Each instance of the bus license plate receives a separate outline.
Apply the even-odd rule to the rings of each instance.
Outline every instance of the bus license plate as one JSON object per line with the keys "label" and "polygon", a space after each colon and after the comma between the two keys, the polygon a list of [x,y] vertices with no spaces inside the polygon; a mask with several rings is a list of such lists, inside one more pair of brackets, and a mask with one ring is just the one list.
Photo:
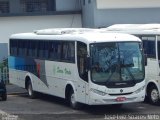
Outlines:
{"label": "bus license plate", "polygon": [[116,100],[118,102],[122,102],[126,100],[126,97],[117,97]]}

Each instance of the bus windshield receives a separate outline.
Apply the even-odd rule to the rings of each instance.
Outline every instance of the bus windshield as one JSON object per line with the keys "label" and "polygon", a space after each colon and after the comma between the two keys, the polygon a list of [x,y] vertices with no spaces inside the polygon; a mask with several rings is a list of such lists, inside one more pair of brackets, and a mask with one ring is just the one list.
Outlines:
{"label": "bus windshield", "polygon": [[94,83],[106,85],[108,84],[108,85],[112,83],[113,86],[113,84],[122,85],[126,85],[130,83],[135,84],[138,82],[142,81],[144,78],[144,68],[142,52],[142,48],[141,43],[135,42],[118,42],[120,43],[114,42],[105,43],[98,43],[92,44],[90,45],[91,53],[91,78]]}

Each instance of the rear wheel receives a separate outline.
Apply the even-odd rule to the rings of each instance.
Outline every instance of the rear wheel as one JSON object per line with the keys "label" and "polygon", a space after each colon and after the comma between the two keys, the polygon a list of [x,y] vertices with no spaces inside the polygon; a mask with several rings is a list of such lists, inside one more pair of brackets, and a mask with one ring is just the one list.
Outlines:
{"label": "rear wheel", "polygon": [[148,99],[151,104],[158,105],[160,104],[159,92],[156,86],[151,86],[148,91]]}
{"label": "rear wheel", "polygon": [[35,99],[35,91],[34,93],[31,81],[29,81],[27,86],[28,96],[33,99],[34,97]]}
{"label": "rear wheel", "polygon": [[78,103],[75,98],[75,94],[73,90],[71,90],[69,96],[68,100],[69,98],[69,103],[72,108],[75,109],[80,109],[82,106],[82,104]]}

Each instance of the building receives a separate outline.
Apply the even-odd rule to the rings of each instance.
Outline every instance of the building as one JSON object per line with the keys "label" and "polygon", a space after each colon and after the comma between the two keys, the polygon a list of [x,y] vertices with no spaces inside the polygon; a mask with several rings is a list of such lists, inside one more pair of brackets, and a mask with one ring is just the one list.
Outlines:
{"label": "building", "polygon": [[[1,46],[8,46],[9,38],[11,34],[23,32],[28,32],[39,29],[52,28],[66,27],[70,28],[75,27],[88,27],[93,28],[106,27],[113,24],[124,24],[136,23],[134,24],[143,23],[160,23],[160,0],[0,0],[0,34],[1,32],[0,41],[2,43],[7,43]],[[4,79],[2,75],[9,69],[4,67],[5,60],[2,61],[0,61],[0,76]],[[6,47],[5,50],[0,50],[0,60],[8,53]],[[7,73],[5,77],[7,79]]]}
{"label": "building", "polygon": [[39,29],[51,28],[66,27],[70,28],[71,27],[82,27],[81,10],[81,5],[80,0],[0,0],[0,34],[1,32],[0,41],[0,80],[4,80],[4,81],[8,82],[8,58],[7,60],[8,54],[8,44],[10,35],[15,33],[28,32]]}
{"label": "building", "polygon": [[9,37],[11,34],[23,32],[29,32],[34,30],[47,28],[68,27],[82,27],[81,16],[81,5],[80,0],[0,0],[0,32],[1,34],[0,41],[8,43]]}
{"label": "building", "polygon": [[134,23],[160,23],[160,0],[0,0],[0,25],[1,27],[0,32],[1,34],[0,41],[8,42],[9,37],[11,34],[23,32],[29,32],[34,30],[47,28],[68,27],[89,27],[94,28],[105,27],[114,24],[119,24],[123,23],[127,24]]}
{"label": "building", "polygon": [[137,24],[144,23],[142,24],[149,23],[160,23],[160,0],[83,0],[82,11],[82,22],[84,27],[94,27],[92,28],[99,27],[105,27],[114,24],[129,24],[133,23]]}

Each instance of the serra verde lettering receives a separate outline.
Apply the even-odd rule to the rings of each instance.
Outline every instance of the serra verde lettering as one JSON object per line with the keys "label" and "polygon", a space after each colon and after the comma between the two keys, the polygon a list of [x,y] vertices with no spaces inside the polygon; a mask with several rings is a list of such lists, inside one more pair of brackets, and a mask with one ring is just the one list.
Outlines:
{"label": "serra verde lettering", "polygon": [[56,67],[54,65],[53,72],[54,74],[58,73],[58,74],[71,75],[72,74],[71,71],[66,68],[62,69],[64,68]]}

